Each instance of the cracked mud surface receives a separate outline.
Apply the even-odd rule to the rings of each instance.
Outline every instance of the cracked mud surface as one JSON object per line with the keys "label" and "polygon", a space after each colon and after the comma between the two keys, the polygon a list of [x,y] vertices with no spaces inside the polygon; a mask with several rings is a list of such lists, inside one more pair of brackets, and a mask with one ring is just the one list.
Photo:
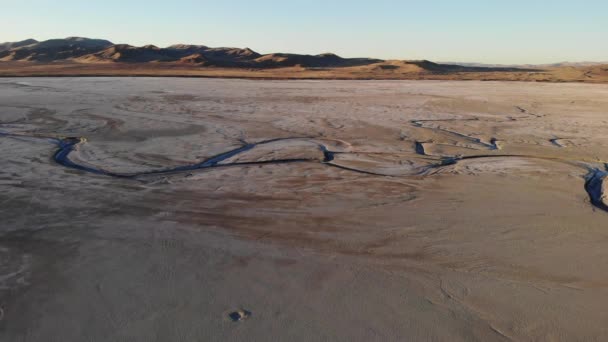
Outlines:
{"label": "cracked mud surface", "polygon": [[[266,81],[130,78],[0,79],[0,201],[3,218],[0,228],[0,340],[45,341],[50,335],[64,341],[99,340],[295,339],[370,340],[404,339],[477,340],[582,340],[608,336],[606,322],[608,239],[605,187],[608,134],[608,85],[477,82],[432,82]],[[243,306],[256,313],[243,324],[231,325],[225,314]]]}

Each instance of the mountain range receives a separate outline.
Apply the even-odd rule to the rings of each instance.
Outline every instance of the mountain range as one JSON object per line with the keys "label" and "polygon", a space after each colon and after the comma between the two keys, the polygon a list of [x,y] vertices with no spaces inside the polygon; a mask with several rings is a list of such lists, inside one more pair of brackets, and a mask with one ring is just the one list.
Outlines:
{"label": "mountain range", "polygon": [[382,60],[367,58],[343,58],[331,53],[316,55],[308,55],[276,53],[262,55],[248,48],[216,48],[200,45],[178,44],[163,48],[152,45],[147,45],[139,47],[125,44],[114,44],[108,40],[77,37],[70,37],[62,39],[54,39],[43,41],[38,41],[31,39],[18,42],[9,42],[0,44],[0,61],[20,61],[41,62],[70,61],[82,63],[104,63],[121,62],[132,63],[171,62],[204,66],[265,68],[272,67],[287,67],[299,65],[305,67],[331,67],[364,65],[376,63]]}
{"label": "mountain range", "polygon": [[581,63],[562,63],[547,65],[496,65],[469,63],[436,63],[426,60],[384,60],[372,58],[346,58],[330,53],[316,55],[281,53],[261,54],[249,48],[211,47],[203,45],[177,44],[162,48],[153,45],[135,46],[124,44],[115,44],[108,40],[77,37],[39,41],[32,39],[0,44],[0,77],[37,76],[150,76],[219,77],[279,79],[348,79],[443,80],[500,80],[519,81],[608,83],[608,63],[585,62]]}

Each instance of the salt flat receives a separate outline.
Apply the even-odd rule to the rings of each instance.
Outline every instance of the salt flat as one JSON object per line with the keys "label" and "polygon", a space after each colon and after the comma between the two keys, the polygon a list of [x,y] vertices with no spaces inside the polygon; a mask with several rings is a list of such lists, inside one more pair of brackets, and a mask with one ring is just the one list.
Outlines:
{"label": "salt flat", "polygon": [[[263,81],[173,78],[64,78],[0,78],[0,341],[53,341],[336,340],[407,340],[484,341],[517,340],[600,341],[608,338],[608,214],[603,196],[605,164],[608,160],[608,85],[459,81]],[[234,323],[230,313],[247,311],[247,318]]]}

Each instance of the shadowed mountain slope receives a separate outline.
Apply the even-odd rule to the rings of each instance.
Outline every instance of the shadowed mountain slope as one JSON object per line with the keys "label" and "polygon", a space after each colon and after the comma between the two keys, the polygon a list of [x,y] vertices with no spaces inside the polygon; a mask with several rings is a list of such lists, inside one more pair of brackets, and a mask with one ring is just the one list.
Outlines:
{"label": "shadowed mountain slope", "polygon": [[300,65],[306,67],[339,67],[371,64],[381,61],[376,59],[359,58],[355,59],[343,58],[334,54],[306,55],[277,53],[262,55],[248,48],[241,48],[223,47],[215,48],[199,45],[178,44],[163,48],[150,45],[139,47],[123,44],[115,44],[106,40],[72,37],[63,39],[55,39],[39,42],[32,39],[20,42],[0,44],[0,61],[27,61],[42,62],[71,61],[83,63],[97,63],[120,62],[132,63],[169,62],[196,64],[207,66],[259,68],[283,67]]}
{"label": "shadowed mountain slope", "polygon": [[10,48],[4,50],[0,49],[0,60],[5,61],[27,61],[48,62],[71,59],[97,52],[112,45],[110,41],[98,39],[93,39],[78,37],[70,37],[63,39],[54,39],[38,42],[34,40],[30,40],[14,43],[5,43],[1,45],[10,46]]}
{"label": "shadowed mountain slope", "polygon": [[16,48],[23,46],[30,45],[37,43],[39,42],[33,39],[26,39],[26,40],[15,42],[10,42],[0,43],[0,52]]}

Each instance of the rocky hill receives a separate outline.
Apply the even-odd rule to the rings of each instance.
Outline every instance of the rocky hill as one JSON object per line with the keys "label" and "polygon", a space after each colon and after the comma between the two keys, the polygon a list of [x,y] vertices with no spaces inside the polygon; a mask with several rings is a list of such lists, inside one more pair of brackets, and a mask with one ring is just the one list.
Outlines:
{"label": "rocky hill", "polygon": [[40,42],[32,39],[19,42],[9,42],[0,44],[0,61],[20,61],[43,62],[71,61],[81,63],[110,63],[114,62],[137,63],[164,62],[182,63],[206,66],[231,67],[264,68],[296,66],[309,67],[334,67],[364,65],[375,63],[381,60],[366,58],[343,58],[331,53],[316,55],[307,55],[276,53],[264,55],[258,53],[248,48],[239,48],[225,47],[215,48],[199,45],[178,44],[163,48],[152,45],[147,45],[140,47],[123,44],[114,44],[108,40],[93,39],[78,37],[70,37],[63,39],[53,39]]}

